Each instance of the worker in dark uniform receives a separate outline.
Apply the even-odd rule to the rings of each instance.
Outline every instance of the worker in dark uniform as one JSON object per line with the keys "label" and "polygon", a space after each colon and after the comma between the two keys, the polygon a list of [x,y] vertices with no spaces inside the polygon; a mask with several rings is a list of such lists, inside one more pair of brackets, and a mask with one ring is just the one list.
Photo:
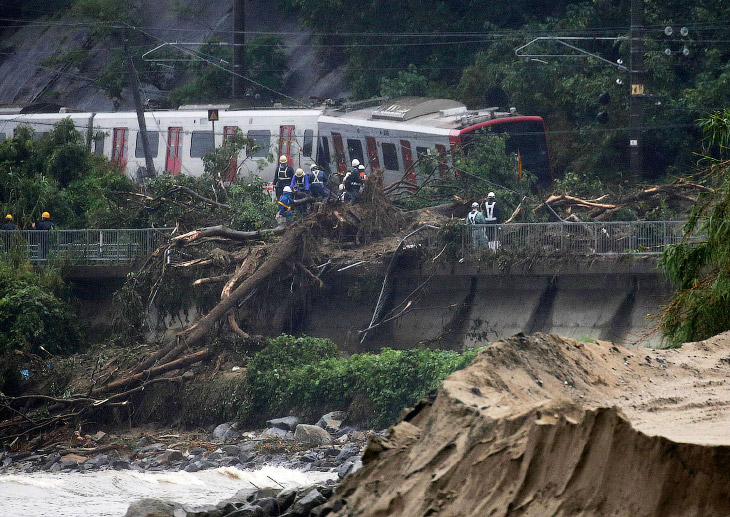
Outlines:
{"label": "worker in dark uniform", "polygon": [[0,230],[7,231],[13,231],[17,229],[17,225],[14,221],[12,214],[7,214],[5,217],[5,222],[0,228]]}
{"label": "worker in dark uniform", "polygon": [[50,230],[55,229],[55,224],[52,220],[49,212],[46,211],[42,213],[41,220],[33,225],[33,229],[35,230],[34,235],[38,250],[38,256],[41,260],[45,260],[47,257],[50,238]]}
{"label": "worker in dark uniform", "polygon": [[[298,167],[291,181],[290,186],[294,194],[294,199],[303,199],[309,195],[310,187],[308,175],[304,174],[304,170]],[[307,203],[299,203],[299,209],[302,214],[307,212]]]}
{"label": "worker in dark uniform", "polygon": [[500,222],[500,208],[496,201],[496,197],[494,192],[489,192],[487,199],[483,205],[482,210],[487,226],[486,231],[490,249],[496,251],[499,246],[498,235],[497,235],[500,229],[498,225]]}
{"label": "worker in dark uniform", "polygon": [[328,178],[326,172],[320,168],[317,164],[313,164],[310,166],[309,181],[311,194],[317,199],[321,198],[322,203],[327,203],[330,195],[330,192],[326,185]]}
{"label": "worker in dark uniform", "polygon": [[12,214],[7,214],[5,218],[5,222],[0,228],[3,232],[2,236],[1,251],[6,253],[10,251],[12,234],[10,233],[18,229],[17,224],[14,222]]}
{"label": "worker in dark uniform", "polygon": [[276,168],[274,179],[272,183],[275,189],[276,198],[279,199],[283,192],[284,186],[290,186],[292,179],[294,175],[294,171],[292,167],[288,165],[288,158],[283,154],[279,159],[279,163]]}
{"label": "worker in dark uniform", "polygon": [[361,188],[366,178],[364,174],[364,165],[363,170],[359,170],[359,163],[357,168],[356,166],[353,171],[349,172],[344,179],[345,193],[345,200],[355,204]]}

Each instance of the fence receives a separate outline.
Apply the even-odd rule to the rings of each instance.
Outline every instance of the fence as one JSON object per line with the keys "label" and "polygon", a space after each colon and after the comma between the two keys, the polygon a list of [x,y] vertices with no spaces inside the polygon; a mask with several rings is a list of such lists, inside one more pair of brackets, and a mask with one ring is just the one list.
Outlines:
{"label": "fence", "polygon": [[41,231],[37,230],[15,231],[0,231],[0,251],[7,253],[12,247],[19,246],[27,250],[30,261],[34,263],[42,263],[52,258],[65,261],[72,265],[85,265],[104,266],[129,265],[141,259],[145,259],[169,239],[173,228],[148,228],[146,229],[107,229],[61,230]]}
{"label": "fence", "polygon": [[541,223],[523,223],[500,225],[465,225],[463,232],[462,249],[464,254],[480,253],[487,249],[495,251],[532,250],[545,255],[556,254],[561,255],[660,254],[667,245],[682,242],[684,221],[632,221],[631,222]]}

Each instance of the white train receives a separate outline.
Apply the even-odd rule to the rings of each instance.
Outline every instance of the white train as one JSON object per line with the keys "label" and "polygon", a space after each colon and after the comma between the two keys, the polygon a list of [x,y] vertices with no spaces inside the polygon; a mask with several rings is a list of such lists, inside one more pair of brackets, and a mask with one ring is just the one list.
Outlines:
{"label": "white train", "polygon": [[[294,108],[237,110],[219,107],[219,121],[209,122],[207,109],[198,108],[145,112],[145,118],[152,157],[157,172],[198,176],[204,173],[202,156],[219,145],[237,128],[257,143],[253,151],[244,153],[229,171],[227,179],[253,174],[271,182],[277,156],[286,155],[294,168],[316,162],[330,171],[345,172],[355,157],[370,170],[383,169],[385,183],[389,184],[413,173],[414,164],[422,153],[438,153],[447,161],[449,149],[466,144],[478,135],[489,133],[508,133],[507,152],[519,154],[523,167],[537,176],[540,184],[548,184],[553,180],[543,121],[540,117],[517,115],[513,109],[508,114],[494,109],[470,111],[463,104],[451,100],[413,97],[394,100],[377,106],[353,103],[340,108],[298,109]],[[131,179],[140,180],[146,168],[136,112],[100,113],[0,113],[0,141],[13,135],[17,127],[23,124],[32,125],[38,138],[51,130],[54,123],[69,116],[83,135],[89,150],[110,157]]]}

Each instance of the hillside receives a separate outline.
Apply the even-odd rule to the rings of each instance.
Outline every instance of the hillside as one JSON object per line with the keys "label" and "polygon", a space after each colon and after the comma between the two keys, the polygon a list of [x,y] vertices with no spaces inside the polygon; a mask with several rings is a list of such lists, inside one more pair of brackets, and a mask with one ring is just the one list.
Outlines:
{"label": "hillside", "polygon": [[[24,104],[46,102],[88,111],[115,111],[115,105],[97,82],[116,44],[107,38],[97,39],[88,24],[69,14],[59,17],[38,19],[9,35],[0,44],[0,104]],[[255,32],[280,32],[287,61],[287,70],[283,76],[285,93],[295,98],[322,97],[339,97],[347,94],[341,69],[333,71],[325,70],[325,65],[315,54],[316,47],[309,45],[311,33],[304,28],[296,15],[279,11],[275,3],[258,1],[246,2],[247,30]],[[209,3],[202,7],[194,0],[162,0],[142,3],[139,26],[148,36],[148,43],[142,50],[150,50],[164,42],[198,42],[213,37],[229,42],[232,28],[232,0]],[[143,80],[143,97],[147,99],[164,99],[167,90],[185,83],[186,75],[176,72],[163,78],[161,89]],[[134,109],[130,91],[125,86],[118,110]]]}

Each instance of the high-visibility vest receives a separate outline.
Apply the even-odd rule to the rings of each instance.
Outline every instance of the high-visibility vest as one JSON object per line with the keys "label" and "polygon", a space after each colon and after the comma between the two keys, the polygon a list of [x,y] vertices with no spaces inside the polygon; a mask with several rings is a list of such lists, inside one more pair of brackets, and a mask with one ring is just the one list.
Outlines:
{"label": "high-visibility vest", "polygon": [[467,224],[476,224],[476,217],[479,212],[477,209],[473,209],[467,216]]}
{"label": "high-visibility vest", "polygon": [[278,168],[277,175],[279,181],[291,181],[291,176],[288,176],[287,174],[289,167],[288,165],[284,164],[280,164]]}
{"label": "high-visibility vest", "polygon": [[487,202],[486,201],[484,205],[485,211],[485,217],[488,223],[489,222],[495,222],[497,219],[495,215],[494,214],[494,210],[496,203],[497,202],[492,202],[491,204]]}

